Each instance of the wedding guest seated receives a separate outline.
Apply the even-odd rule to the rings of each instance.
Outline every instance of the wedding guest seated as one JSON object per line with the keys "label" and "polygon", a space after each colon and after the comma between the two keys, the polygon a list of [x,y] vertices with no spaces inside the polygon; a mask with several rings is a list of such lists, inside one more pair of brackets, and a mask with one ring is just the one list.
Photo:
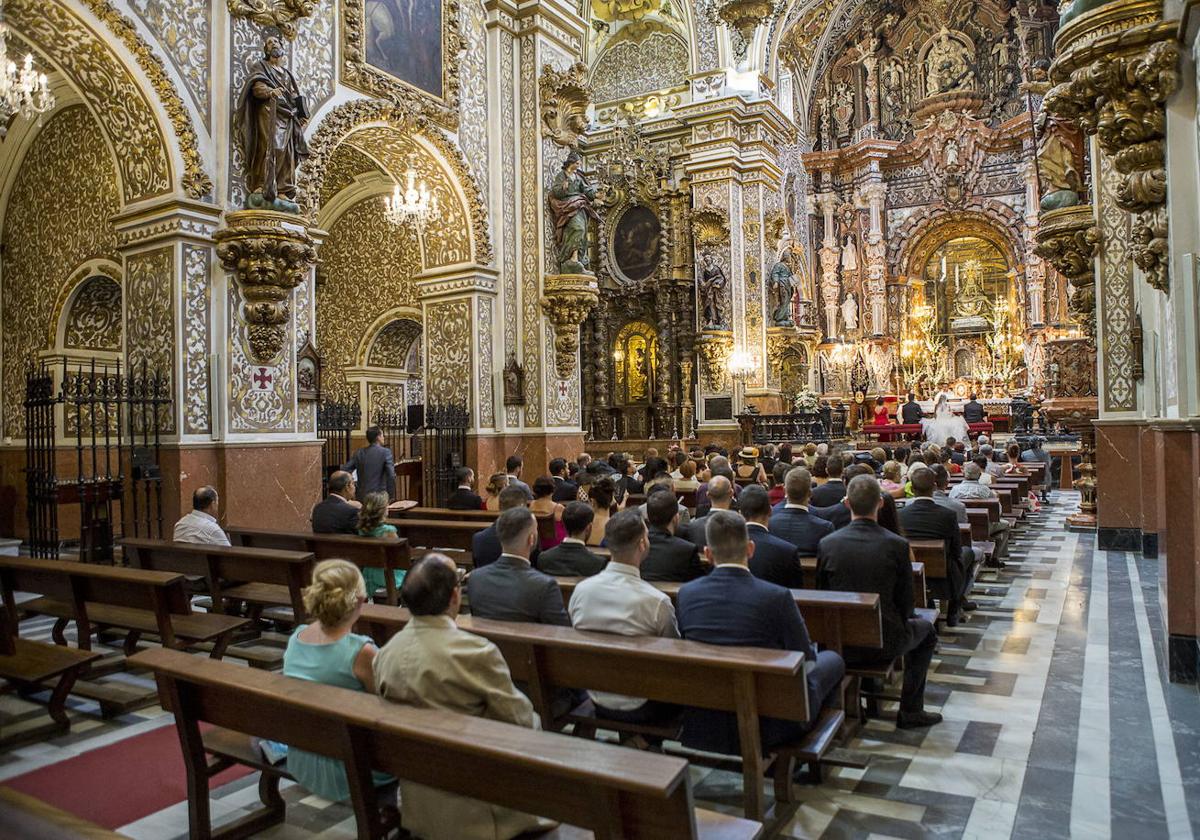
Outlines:
{"label": "wedding guest seated", "polygon": [[809,442],[804,445],[803,456],[804,465],[811,471],[814,467],[814,463],[817,457],[817,445],[813,442]]}
{"label": "wedding guest seated", "polygon": [[500,510],[500,495],[508,485],[507,475],[504,473],[494,473],[491,476],[485,489],[485,499],[483,507],[484,510],[496,512]]}
{"label": "wedding guest seated", "polygon": [[821,486],[828,481],[827,464],[828,456],[824,455],[817,455],[814,459],[812,465],[808,468],[812,479],[813,487]]}
{"label": "wedding guest seated", "polygon": [[[498,648],[484,637],[458,629],[455,621],[461,608],[461,578],[454,563],[442,554],[428,553],[413,564],[401,594],[413,618],[390,640],[375,659],[374,672],[379,695],[392,702],[492,719],[531,729],[541,728],[531,703],[514,685],[507,665]],[[553,828],[555,824],[527,814],[401,780],[402,827],[411,834],[429,840],[507,840],[528,832]]]}
{"label": "wedding guest seated", "polygon": [[548,467],[551,479],[554,484],[554,490],[552,496],[554,502],[564,503],[576,500],[578,492],[578,485],[570,476],[566,460],[562,458],[554,458],[549,462]]}
{"label": "wedding guest seated", "polygon": [[[756,549],[749,537],[746,522],[738,513],[717,510],[709,521],[705,555],[716,568],[708,577],[682,586],[677,597],[677,617],[683,638],[714,645],[741,646],[798,651],[804,653],[810,723],[816,720],[824,707],[836,701],[846,664],[837,653],[815,649],[791,590],[755,577],[748,566]],[[702,710],[688,710],[682,741],[686,747],[725,754],[740,752],[736,719],[732,714]],[[793,740],[809,728],[805,723],[763,718],[759,722],[764,751]]]}
{"label": "wedding guest seated", "polygon": [[192,498],[192,510],[175,524],[173,535],[173,541],[229,546],[230,542],[227,536],[218,523],[217,518],[219,501],[217,491],[212,486],[205,486],[194,490]]}
{"label": "wedding guest seated", "polygon": [[[475,533],[472,538],[472,561],[476,570],[498,560],[503,552],[502,545],[497,527],[498,521]],[[517,486],[506,486],[499,494],[499,508],[502,513],[514,508],[527,509],[528,502],[524,489]],[[534,550],[535,558],[538,552]]]}
{"label": "wedding guest seated", "polygon": [[539,546],[541,550],[552,548],[560,543],[567,533],[562,521],[563,505],[553,501],[552,497],[555,489],[552,479],[548,476],[540,476],[534,480],[532,487],[534,498],[528,507],[535,515],[540,514],[552,516],[554,521],[554,533],[552,537],[540,539]]}
{"label": "wedding guest seated", "polygon": [[1044,464],[1043,480],[1040,489],[1042,500],[1047,501],[1051,479],[1052,456],[1043,449],[1044,440],[1040,437],[1034,437],[1030,442],[1030,448],[1021,453],[1020,459],[1023,463],[1032,464]]}
{"label": "wedding guest seated", "polygon": [[831,522],[814,514],[809,507],[812,493],[811,476],[807,470],[801,467],[795,467],[785,477],[786,501],[784,508],[771,515],[768,524],[771,533],[795,547],[802,556],[814,556],[818,545],[822,538],[833,532],[834,526]]}
{"label": "wedding guest seated", "polygon": [[[973,457],[972,462],[980,471],[979,482],[985,486],[990,488],[993,480],[993,476],[989,468],[990,459],[982,454]],[[964,467],[964,477],[966,473],[966,469]]]}
{"label": "wedding guest seated", "polygon": [[[1021,453],[1020,446],[1015,442],[1010,442],[1006,449],[1006,456],[1007,462],[1003,467],[1003,475],[1011,475],[1028,476],[1031,472],[1021,460]],[[1031,483],[1026,500],[1028,506],[1034,512],[1040,511],[1041,505],[1038,495]]]}
{"label": "wedding guest seated", "polygon": [[762,449],[762,453],[759,462],[762,468],[769,481],[773,468],[778,459],[777,456],[777,448],[775,444],[767,444]]}
{"label": "wedding guest seated", "polygon": [[801,553],[797,546],[769,532],[769,525],[772,513],[768,494],[757,485],[746,488],[741,498],[739,511],[746,520],[749,538],[754,544],[754,550],[748,564],[751,571],[757,578],[789,588],[804,588],[804,576],[800,561]]}
{"label": "wedding guest seated", "polygon": [[[368,590],[357,566],[345,560],[332,559],[319,562],[312,571],[312,583],[302,593],[305,610],[312,619],[311,623],[299,625],[289,638],[283,657],[283,675],[290,677],[358,691],[375,693],[373,666],[378,652],[369,637],[351,632],[367,599]],[[350,798],[350,789],[342,760],[291,748],[287,752],[287,770],[302,787],[330,801],[344,801]],[[375,773],[373,778],[377,786],[394,784],[395,780],[384,774]],[[386,507],[388,498],[387,492],[380,492]]]}
{"label": "wedding guest seated", "polygon": [[328,496],[313,508],[311,515],[312,530],[316,533],[336,533],[353,534],[357,532],[359,510],[361,506],[354,498],[356,489],[354,481],[350,473],[338,470],[331,474],[327,483]]}
{"label": "wedding guest seated", "polygon": [[730,510],[733,502],[733,484],[723,476],[714,476],[708,485],[708,501],[710,505],[709,512],[685,525],[681,523],[678,529],[679,533],[701,548],[705,545],[705,530],[708,519],[712,512],[718,510]]}
{"label": "wedding guest seated", "polygon": [[734,497],[736,500],[741,488],[735,484],[735,476],[728,458],[722,455],[716,455],[709,461],[709,475],[696,491],[696,505],[697,515],[702,515],[707,512],[709,506],[707,498],[708,482],[715,476],[722,476],[728,479],[733,486]]}
{"label": "wedding guest seated", "polygon": [[[388,494],[384,491],[378,491],[367,494],[359,514],[357,532],[359,536],[398,540],[396,527],[384,521],[387,515],[389,500]],[[374,567],[366,567],[362,572],[369,594],[386,587],[384,576],[386,570]],[[394,570],[394,576],[397,587],[402,584],[405,574],[404,570]]]}
{"label": "wedding guest seated", "polygon": [[596,574],[605,567],[605,559],[588,550],[587,542],[593,528],[594,513],[589,503],[576,501],[566,504],[562,517],[562,522],[568,534],[559,545],[541,553],[538,558],[538,569],[548,575],[585,577]]}
{"label": "wedding guest seated", "polygon": [[587,545],[598,546],[603,543],[605,527],[612,512],[616,488],[613,479],[607,476],[603,476],[592,482],[588,487],[588,502],[592,509],[594,517],[593,524],[590,534],[586,541]]}
{"label": "wedding guest seated", "polygon": [[470,467],[461,467],[455,472],[457,487],[447,500],[447,508],[454,510],[480,510],[484,508],[484,501],[474,490],[475,473]]}
{"label": "wedding guest seated", "polygon": [[[983,472],[976,460],[964,466],[963,481],[953,487],[949,494],[950,498],[957,500],[982,499],[994,499],[998,498],[991,488],[982,483]],[[999,561],[1006,559],[1008,555],[1008,545],[1010,533],[1010,524],[1003,517],[997,522],[989,523],[989,536],[996,546],[991,565],[1004,566]]]}
{"label": "wedding guest seated", "polygon": [[518,486],[525,492],[527,500],[532,500],[532,491],[529,485],[522,480],[523,470],[523,459],[519,454],[514,454],[507,457],[505,466],[507,483],[511,486]]}
{"label": "wedding guest seated", "polygon": [[886,406],[884,396],[879,396],[876,400],[873,421],[873,425],[889,425],[892,421]]}
{"label": "wedding guest seated", "polygon": [[901,473],[901,465],[897,461],[889,460],[883,466],[882,472],[881,489],[896,499],[904,497],[904,484]]}
{"label": "wedding guest seated", "polygon": [[696,491],[699,487],[699,482],[695,481],[696,467],[695,462],[689,459],[685,459],[680,465],[678,470],[679,474],[678,478],[673,479],[673,489],[677,492],[681,492]]}
{"label": "wedding guest seated", "polygon": [[708,570],[701,561],[698,547],[693,543],[676,535],[679,524],[678,504],[673,494],[665,491],[655,493],[648,497],[646,503],[646,512],[649,525],[649,552],[641,567],[642,578],[649,581],[688,581],[706,574]]}
{"label": "wedding guest seated", "polygon": [[[569,613],[573,626],[580,630],[611,633],[627,636],[649,636],[680,638],[675,610],[668,596],[641,578],[640,569],[650,549],[648,532],[644,520],[633,511],[624,511],[610,520],[606,528],[605,541],[611,553],[611,560],[603,570],[577,585],[569,602]],[[634,724],[651,725],[665,724],[679,713],[676,706],[655,701],[591,690],[590,695],[600,717]]]}
{"label": "wedding guest seated", "polygon": [[782,501],[786,498],[786,494],[785,481],[787,473],[793,468],[789,461],[779,460],[774,467],[772,477],[772,485],[769,491],[769,499],[772,506]]}
{"label": "wedding guest seated", "polygon": [[533,515],[523,503],[506,508],[496,521],[494,530],[503,550],[498,559],[480,568],[478,561],[468,581],[468,595],[472,614],[482,618],[506,621],[531,622],[569,626],[570,622],[563,606],[561,593],[555,579],[532,567],[530,559],[537,542],[537,524]]}
{"label": "wedding guest seated", "polygon": [[756,483],[765,485],[767,481],[767,475],[763,466],[758,462],[759,450],[754,447],[745,447],[738,453],[739,463],[735,471],[735,477],[743,480],[748,479]]}
{"label": "wedding guest seated", "polygon": [[850,525],[824,538],[818,551],[818,584],[822,589],[880,594],[885,661],[904,655],[904,675],[896,727],[903,729],[933,725],[941,721],[942,715],[924,711],[924,696],[927,673],[938,640],[933,624],[914,615],[912,566],[908,544],[905,539],[881,527],[876,520],[884,501],[878,482],[871,476],[857,476],[850,483],[846,494],[854,518]]}
{"label": "wedding guest seated", "polygon": [[819,507],[832,505],[841,501],[845,495],[845,486],[842,480],[842,472],[847,463],[841,454],[833,454],[827,457],[826,468],[828,480],[812,491],[812,504]]}
{"label": "wedding guest seated", "polygon": [[949,453],[950,460],[955,464],[961,467],[965,462],[964,447],[961,441],[952,436],[947,438],[945,448]]}
{"label": "wedding guest seated", "polygon": [[961,613],[974,610],[977,605],[967,597],[973,581],[969,575],[974,557],[969,545],[964,546],[956,514],[943,506],[937,504],[933,497],[936,486],[936,477],[929,467],[916,467],[909,473],[914,497],[899,513],[899,521],[905,535],[911,539],[943,540],[947,573],[948,626],[956,626],[963,617]]}

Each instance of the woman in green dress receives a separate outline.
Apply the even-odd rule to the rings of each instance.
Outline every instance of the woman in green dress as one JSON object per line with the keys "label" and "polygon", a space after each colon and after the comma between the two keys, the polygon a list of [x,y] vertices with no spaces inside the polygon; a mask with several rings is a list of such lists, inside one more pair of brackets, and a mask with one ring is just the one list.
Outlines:
{"label": "woman in green dress", "polygon": [[[367,494],[363,502],[358,521],[358,536],[391,539],[398,539],[397,529],[384,521],[387,515],[389,500],[387,493],[380,491]],[[385,589],[384,569],[368,567],[363,569],[362,573],[368,593],[373,593],[380,589]],[[395,570],[394,574],[397,590],[402,584],[405,574],[403,570]]]}

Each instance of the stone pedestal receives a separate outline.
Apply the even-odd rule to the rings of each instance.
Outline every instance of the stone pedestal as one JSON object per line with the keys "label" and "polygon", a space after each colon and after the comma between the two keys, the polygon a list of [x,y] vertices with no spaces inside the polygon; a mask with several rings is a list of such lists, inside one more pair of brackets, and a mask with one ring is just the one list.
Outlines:
{"label": "stone pedestal", "polygon": [[1095,431],[1093,423],[1099,412],[1096,383],[1096,347],[1090,339],[1075,339],[1050,342],[1046,346],[1050,398],[1042,403],[1041,410],[1051,421],[1060,423],[1069,430],[1080,435],[1082,460],[1079,479],[1074,482],[1082,497],[1079,512],[1067,518],[1068,527],[1096,529]]}
{"label": "stone pedestal", "polygon": [[579,350],[579,328],[598,301],[598,285],[594,276],[586,274],[545,275],[541,305],[554,328],[555,368],[560,379],[569,379],[574,372]]}

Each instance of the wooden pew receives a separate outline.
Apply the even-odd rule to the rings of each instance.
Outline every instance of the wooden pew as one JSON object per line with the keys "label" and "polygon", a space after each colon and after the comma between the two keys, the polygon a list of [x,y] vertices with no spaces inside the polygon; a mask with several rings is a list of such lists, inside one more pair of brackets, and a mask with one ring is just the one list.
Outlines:
{"label": "wooden pew", "polygon": [[317,561],[332,558],[346,559],[362,568],[378,568],[383,570],[387,595],[386,602],[393,606],[399,604],[399,593],[395,583],[395,571],[408,569],[411,565],[411,554],[407,540],[364,537],[342,534],[318,534],[310,532],[294,532],[234,527],[227,532],[233,545],[245,548],[280,550],[311,553]]}
{"label": "wooden pew", "polygon": [[18,840],[126,840],[125,835],[115,833],[33,797],[8,787],[0,787],[0,835]]}
{"label": "wooden pew", "polygon": [[[928,599],[924,564],[919,562],[912,562],[913,572],[914,606],[923,610],[927,605]],[[817,579],[818,558],[814,557],[800,557],[801,565],[808,580],[815,584]]]}
{"label": "wooden pew", "polygon": [[[966,503],[970,531],[973,542],[987,541],[990,537],[990,516],[987,509],[983,507],[973,507]],[[996,521],[998,521],[998,504]]]}
{"label": "wooden pew", "polygon": [[256,617],[265,608],[285,607],[291,610],[290,620],[300,623],[307,619],[301,591],[310,583],[314,559],[312,552],[223,546],[136,538],[122,541],[126,561],[136,568],[175,572],[205,578],[212,597],[212,608],[215,613],[226,613],[227,602],[244,602],[251,606],[251,616]]}
{"label": "wooden pew", "polygon": [[[759,820],[765,809],[760,778],[775,761],[775,791],[778,801],[792,802],[791,773],[795,760],[816,767],[845,719],[842,710],[825,710],[815,726],[798,742],[763,760],[757,717],[766,716],[789,720],[808,720],[806,685],[802,675],[803,653],[755,648],[714,646],[685,640],[605,634],[548,625],[495,621],[460,615],[459,627],[489,639],[500,648],[514,680],[524,683],[543,722],[554,721],[550,706],[556,687],[586,688],[641,697],[682,706],[691,706],[737,713],[742,751],[746,815]],[[408,610],[365,604],[357,626],[382,645],[409,621]],[[622,724],[578,716],[567,719],[578,724],[620,729]]]}
{"label": "wooden pew", "polygon": [[464,552],[468,558],[472,550],[472,539],[475,534],[489,527],[491,521],[469,521],[410,519],[402,517],[389,518],[389,523],[396,527],[400,536],[405,539],[417,555],[425,553],[417,550],[447,549]]}
{"label": "wooden pew", "polygon": [[565,822],[593,832],[596,838],[702,838],[716,840],[751,840],[761,833],[761,824],[694,809],[687,764],[679,759],[443,711],[404,706],[367,694],[155,650],[138,655],[137,664],[155,671],[164,707],[174,711],[188,775],[189,824],[191,837],[245,837],[284,820],[284,806],[276,785],[263,794],[264,808],[213,834],[211,828],[208,779],[238,756],[219,755],[215,767],[207,762],[203,723],[275,741],[345,761],[360,838],[380,838],[393,829],[377,809],[371,769],[432,787]]}
{"label": "wooden pew", "polygon": [[[472,510],[466,511],[444,508],[414,507],[396,513],[392,519],[438,521],[443,520],[469,522],[483,522],[485,527],[495,522],[499,515],[499,511]],[[538,526],[539,539],[545,541],[553,540],[555,533],[555,521],[553,515],[545,513],[534,513]],[[400,522],[392,521],[391,523],[400,528]]]}

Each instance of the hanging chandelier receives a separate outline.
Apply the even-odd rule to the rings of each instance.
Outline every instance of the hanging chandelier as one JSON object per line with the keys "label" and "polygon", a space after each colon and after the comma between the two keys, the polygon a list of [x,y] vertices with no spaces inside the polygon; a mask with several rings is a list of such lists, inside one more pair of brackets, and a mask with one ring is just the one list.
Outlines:
{"label": "hanging chandelier", "polygon": [[385,216],[391,224],[398,227],[410,224],[414,226],[419,233],[423,233],[426,226],[438,215],[438,206],[437,197],[428,188],[426,182],[422,179],[418,184],[416,171],[410,160],[406,175],[407,188],[402,191],[399,184],[395,185],[391,196],[385,196]]}
{"label": "hanging chandelier", "polygon": [[54,109],[55,99],[48,84],[47,75],[34,71],[32,54],[27,54],[20,70],[15,62],[8,59],[7,51],[8,29],[3,17],[3,4],[0,0],[0,120],[6,123],[9,118],[16,114],[28,120]]}

